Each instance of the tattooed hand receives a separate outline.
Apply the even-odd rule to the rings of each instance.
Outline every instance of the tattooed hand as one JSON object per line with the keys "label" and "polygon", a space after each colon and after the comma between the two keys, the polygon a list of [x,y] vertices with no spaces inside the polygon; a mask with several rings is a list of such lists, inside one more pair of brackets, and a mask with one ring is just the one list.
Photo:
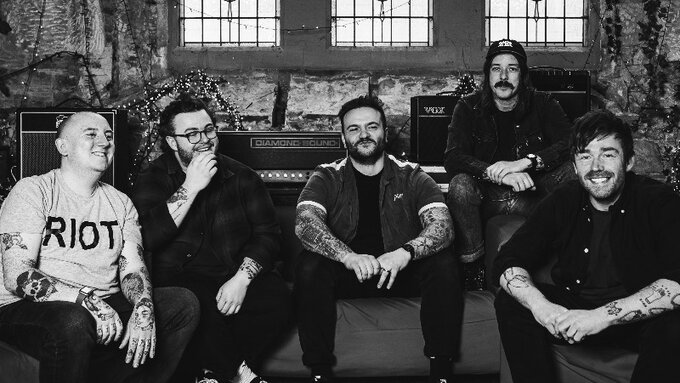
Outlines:
{"label": "tattooed hand", "polygon": [[116,311],[104,301],[95,294],[93,293],[84,299],[82,305],[89,311],[96,321],[97,331],[97,343],[107,345],[112,341],[118,341],[123,333],[123,325]]}
{"label": "tattooed hand", "polygon": [[132,362],[135,369],[146,362],[147,358],[151,358],[155,357],[156,335],[154,308],[153,303],[150,299],[145,297],[140,299],[134,307],[132,316],[130,318],[124,338],[119,347],[121,349],[128,347],[125,362],[128,363]]}
{"label": "tattooed hand", "polygon": [[559,315],[556,319],[556,327],[562,338],[566,340],[571,344],[580,342],[587,336],[597,334],[609,326],[609,322],[607,315],[606,308],[602,307],[594,310],[569,310]]}

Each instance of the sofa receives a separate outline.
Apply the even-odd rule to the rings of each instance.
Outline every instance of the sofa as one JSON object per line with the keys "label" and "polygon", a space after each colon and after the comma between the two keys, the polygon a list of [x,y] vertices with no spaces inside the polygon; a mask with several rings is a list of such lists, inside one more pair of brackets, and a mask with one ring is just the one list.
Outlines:
{"label": "sofa", "polygon": [[[336,353],[338,361],[334,371],[339,377],[427,376],[430,362],[421,354],[424,346],[420,326],[419,314],[420,298],[372,298],[341,300],[337,303]],[[500,383],[512,382],[500,341],[493,304],[497,281],[492,281],[487,273],[487,290],[465,292],[465,305],[460,358],[453,364],[456,374],[476,375],[498,374]],[[561,383],[600,382],[628,382],[637,356],[630,351],[612,348],[585,348],[578,346],[553,346]],[[261,368],[262,375],[270,377],[307,377],[310,373],[302,364],[297,329],[293,327],[271,352]],[[33,358],[0,341],[0,369],[4,382],[38,382],[38,362]],[[286,279],[291,280],[296,255],[300,252],[301,246],[294,233],[295,206],[289,204],[276,206],[277,215],[283,231],[282,254],[285,258],[281,271]],[[523,218],[518,216],[496,216],[486,224],[486,251],[485,264],[488,271],[502,245],[523,222]],[[549,264],[533,277],[539,281],[550,282]]]}
{"label": "sofa", "polygon": [[[350,377],[426,376],[429,372],[429,360],[423,356],[424,343],[421,332],[419,314],[420,298],[372,298],[363,299],[340,300],[337,304],[336,354],[338,361],[334,370],[337,376]],[[460,357],[454,364],[455,373],[472,375],[489,374],[499,374],[505,369],[504,376],[509,377],[500,342],[493,304],[494,295],[490,290],[466,292]],[[309,371],[301,362],[302,353],[299,343],[297,329],[293,328],[271,352],[261,367],[261,374],[270,377],[309,377]],[[3,381],[29,383],[38,382],[38,361],[31,357],[0,341],[0,369]],[[295,256],[301,251],[301,245],[294,233],[295,207],[293,203],[276,206],[277,214],[283,233],[282,255],[284,259],[281,272],[287,280],[291,280]]]}

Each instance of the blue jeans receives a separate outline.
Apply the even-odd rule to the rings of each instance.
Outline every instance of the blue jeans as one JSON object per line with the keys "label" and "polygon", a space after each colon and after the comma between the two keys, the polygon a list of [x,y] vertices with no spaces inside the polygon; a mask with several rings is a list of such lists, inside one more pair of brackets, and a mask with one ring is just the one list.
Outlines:
{"label": "blue jeans", "polygon": [[[22,300],[0,308],[0,339],[14,346],[40,361],[40,383],[123,382],[165,382],[171,377],[189,340],[196,327],[200,316],[198,300],[190,291],[180,288],[156,288],[154,292],[154,301],[157,341],[155,357],[136,369],[125,363],[126,349],[118,349],[120,342],[113,342],[108,345],[97,344],[96,326],[94,318],[85,308],[74,303],[58,301],[38,303]],[[126,327],[132,311],[132,305],[119,293],[106,299],[107,303],[116,310]]]}
{"label": "blue jeans", "polygon": [[553,170],[533,178],[536,187],[535,191],[514,192],[509,186],[497,185],[487,181],[481,181],[465,173],[458,174],[451,179],[447,199],[447,203],[453,219],[455,232],[454,251],[463,263],[470,263],[484,256],[483,222],[496,215],[515,215],[528,216],[541,199],[554,189],[558,184],[575,178],[575,172],[570,161]]}

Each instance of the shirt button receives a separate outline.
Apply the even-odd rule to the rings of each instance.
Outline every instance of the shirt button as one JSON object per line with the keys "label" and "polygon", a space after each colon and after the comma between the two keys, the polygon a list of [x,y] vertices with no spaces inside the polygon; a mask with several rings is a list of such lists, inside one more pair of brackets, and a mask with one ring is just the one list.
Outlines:
{"label": "shirt button", "polygon": [[623,215],[625,213],[625,209],[623,209],[620,211]]}
{"label": "shirt button", "polygon": [[587,253],[585,254],[589,253],[589,249],[587,248],[586,247],[583,251],[585,252],[583,253]]}
{"label": "shirt button", "polygon": [[574,282],[576,282],[576,284],[580,284],[582,282],[578,279]]}
{"label": "shirt button", "polygon": [[566,290],[570,290],[570,288],[568,287],[566,287]]}
{"label": "shirt button", "polygon": [[591,219],[589,218],[586,220],[589,222],[591,222]]}
{"label": "shirt button", "polygon": [[192,257],[192,254],[189,253],[185,256],[188,258]]}

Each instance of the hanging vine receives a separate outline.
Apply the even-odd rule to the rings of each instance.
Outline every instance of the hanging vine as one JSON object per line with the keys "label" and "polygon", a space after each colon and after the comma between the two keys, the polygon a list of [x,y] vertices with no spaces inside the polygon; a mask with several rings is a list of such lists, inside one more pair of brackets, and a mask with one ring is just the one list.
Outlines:
{"label": "hanging vine", "polygon": [[623,27],[619,9],[619,4],[621,0],[605,0],[606,11],[608,15],[604,20],[604,28],[607,39],[607,50],[611,57],[611,60],[617,60],[621,55],[622,44],[621,39]]}

